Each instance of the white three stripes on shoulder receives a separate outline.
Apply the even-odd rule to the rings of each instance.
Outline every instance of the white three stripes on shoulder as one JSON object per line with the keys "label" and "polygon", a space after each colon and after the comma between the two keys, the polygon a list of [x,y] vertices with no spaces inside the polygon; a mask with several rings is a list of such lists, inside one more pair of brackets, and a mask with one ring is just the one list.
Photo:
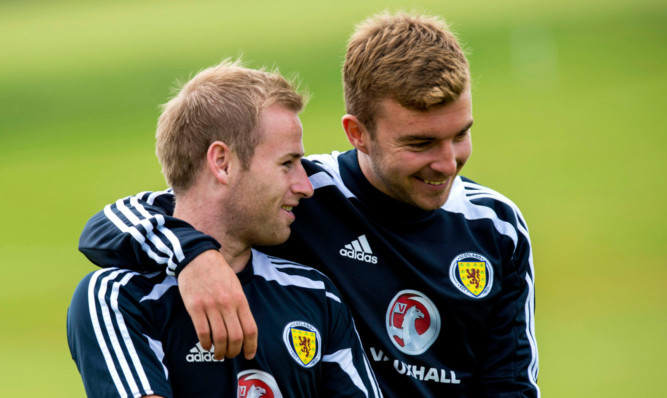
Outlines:
{"label": "white three stripes on shoulder", "polygon": [[[121,199],[110,205],[105,206],[104,214],[121,232],[128,233],[138,242],[145,253],[158,264],[167,264],[167,274],[174,275],[177,264],[185,258],[182,248],[178,239],[169,229],[164,226],[165,220],[162,215],[151,216],[143,205],[139,202],[138,198],[146,194],[145,193]],[[158,193],[151,193],[146,203],[153,203],[155,197],[170,191],[166,191]],[[119,215],[123,215],[128,222],[123,221]],[[156,253],[151,246],[152,244],[160,253]],[[134,213],[133,209],[139,214],[141,218]],[[142,229],[136,228],[140,225]]]}
{"label": "white three stripes on shoulder", "polygon": [[[118,296],[120,287],[125,285],[136,274],[130,271],[109,269],[104,269],[94,273],[89,283],[88,290],[88,301],[91,320],[99,346],[103,354],[107,368],[121,397],[128,396],[115,364],[114,358],[119,362],[123,378],[129,387],[132,396],[151,395],[153,392],[138,355],[129,335],[124,319],[118,308]],[[130,357],[131,364],[139,378],[143,392],[139,388],[123,350],[122,343]],[[113,353],[109,350],[105,337],[107,336],[112,347]],[[97,308],[99,303],[103,323],[99,318]],[[111,294],[107,295],[108,286],[111,282]],[[115,326],[111,315],[112,311],[117,325]],[[117,338],[119,332],[122,339]]]}
{"label": "white three stripes on shoulder", "polygon": [[280,271],[281,268],[307,269],[316,272],[320,272],[307,267],[294,263],[284,264],[273,262],[271,258],[265,254],[252,249],[254,273],[270,281],[274,281],[283,286],[295,286],[312,289],[324,290],[327,297],[341,303],[341,299],[326,289],[326,285],[321,281],[315,280],[299,275],[293,275]]}
{"label": "white three stripes on shoulder", "polygon": [[268,256],[263,253],[254,250],[252,251],[253,259],[253,265],[255,274],[263,277],[268,280],[273,280],[284,286],[298,286],[313,289],[325,289],[325,286],[323,282],[314,280],[298,275],[292,275],[282,272],[280,272],[278,268],[305,268],[307,267],[297,265],[291,266],[284,265],[280,266],[272,263]]}

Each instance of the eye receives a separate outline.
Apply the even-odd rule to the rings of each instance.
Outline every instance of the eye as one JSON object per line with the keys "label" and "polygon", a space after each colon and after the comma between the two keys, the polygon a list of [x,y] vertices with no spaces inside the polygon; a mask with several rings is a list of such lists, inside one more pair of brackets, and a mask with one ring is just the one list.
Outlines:
{"label": "eye", "polygon": [[460,142],[461,141],[465,140],[469,134],[470,130],[471,129],[468,129],[458,134],[454,137],[454,141]]}
{"label": "eye", "polygon": [[416,141],[407,144],[408,148],[412,149],[413,150],[422,150],[427,148],[431,143],[431,141]]}
{"label": "eye", "polygon": [[470,127],[467,128],[456,135],[456,137],[454,137],[454,141],[462,141],[466,139],[470,134]]}
{"label": "eye", "polygon": [[299,160],[298,160],[294,158],[290,158],[290,159],[280,163],[280,166],[290,169],[294,167],[295,165]]}

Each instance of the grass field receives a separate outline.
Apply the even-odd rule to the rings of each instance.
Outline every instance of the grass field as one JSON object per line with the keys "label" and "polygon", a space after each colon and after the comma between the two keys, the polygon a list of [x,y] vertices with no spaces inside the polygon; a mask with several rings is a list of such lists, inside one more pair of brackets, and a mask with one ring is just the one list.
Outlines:
{"label": "grass field", "polygon": [[469,50],[474,79],[474,154],[463,174],[511,197],[521,208],[531,228],[537,276],[537,330],[541,361],[540,383],[544,397],[662,397],[659,381],[667,367],[667,292],[662,283],[667,277],[667,218],[665,93],[667,89],[667,2],[656,0],[529,1],[525,0],[378,1],[364,2],[261,1],[228,5],[218,1],[112,1],[1,1],[0,7],[0,215],[4,226],[0,231],[0,396],[84,397],[79,376],[66,345],[65,314],[73,289],[83,275],[93,269],[76,249],[79,232],[89,216],[117,197],[165,187],[153,150],[155,121],[176,80],[185,80],[199,69],[242,54],[249,66],[276,65],[287,75],[297,73],[314,96],[302,117],[308,154],[350,148],[339,125],[343,111],[340,70],[347,38],[356,23],[380,9],[419,9],[447,17]]}

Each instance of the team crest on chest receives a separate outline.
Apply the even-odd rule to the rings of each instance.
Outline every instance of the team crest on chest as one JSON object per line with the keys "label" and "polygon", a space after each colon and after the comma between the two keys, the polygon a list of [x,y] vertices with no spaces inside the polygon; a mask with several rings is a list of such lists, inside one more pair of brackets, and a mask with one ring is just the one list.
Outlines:
{"label": "team crest on chest", "polygon": [[313,326],[308,323],[301,321],[296,321],[288,323],[284,329],[283,336],[284,342],[290,354],[295,361],[302,366],[308,368],[314,366],[319,362],[321,354],[321,339],[320,332]]}
{"label": "team crest on chest", "polygon": [[449,275],[452,282],[461,292],[470,297],[477,298],[482,298],[488,295],[492,288],[493,282],[493,267],[489,260],[483,256],[472,252],[466,252],[455,257],[450,266],[450,270]]}
{"label": "team crest on chest", "polygon": [[238,398],[283,398],[275,379],[271,374],[260,370],[252,369],[239,372],[237,377],[238,381],[238,385],[237,389],[238,393]]}
{"label": "team crest on chest", "polygon": [[389,337],[393,344],[402,352],[409,355],[417,355],[423,353],[434,343],[438,336],[441,324],[440,316],[436,306],[427,296],[420,292],[413,290],[402,290],[391,301],[388,308],[386,318],[386,326]]}

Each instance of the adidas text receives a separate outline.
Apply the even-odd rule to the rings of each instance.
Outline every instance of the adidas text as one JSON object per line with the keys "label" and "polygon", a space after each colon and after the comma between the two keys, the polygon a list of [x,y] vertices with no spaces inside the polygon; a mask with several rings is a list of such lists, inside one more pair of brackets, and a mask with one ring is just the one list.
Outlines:
{"label": "adidas text", "polygon": [[224,361],[224,358],[220,360],[216,360],[214,357],[214,348],[212,347],[210,351],[205,351],[198,342],[197,345],[191,349],[189,354],[186,357],[186,361],[191,363],[196,362],[220,362]]}
{"label": "adidas text", "polygon": [[207,352],[203,352],[205,353],[188,354],[185,359],[189,362],[220,362],[224,361],[224,358],[220,360],[218,360],[214,359],[213,353]]}
{"label": "adidas text", "polygon": [[376,256],[375,256],[361,252],[357,252],[343,248],[339,253],[343,256],[362,261],[374,264],[377,264],[378,261]]}

